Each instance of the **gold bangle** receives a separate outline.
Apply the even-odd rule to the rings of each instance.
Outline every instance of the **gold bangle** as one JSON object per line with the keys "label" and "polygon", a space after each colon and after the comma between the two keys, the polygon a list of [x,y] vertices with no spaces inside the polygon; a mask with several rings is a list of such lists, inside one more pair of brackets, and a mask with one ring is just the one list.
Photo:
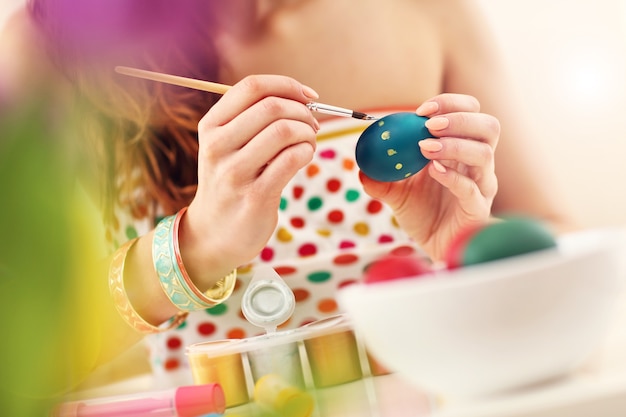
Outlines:
{"label": "gold bangle", "polygon": [[159,326],[155,326],[145,321],[133,308],[126,293],[123,280],[123,276],[125,261],[129,250],[136,242],[139,238],[135,238],[122,245],[114,254],[110,265],[109,274],[109,290],[117,310],[127,324],[137,331],[146,334],[160,333],[179,326],[187,318],[188,312],[179,312],[165,323]]}

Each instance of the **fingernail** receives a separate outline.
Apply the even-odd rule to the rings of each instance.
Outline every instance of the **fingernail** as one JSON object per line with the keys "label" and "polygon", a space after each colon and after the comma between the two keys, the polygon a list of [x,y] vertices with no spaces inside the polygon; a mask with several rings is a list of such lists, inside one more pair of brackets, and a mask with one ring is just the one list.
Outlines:
{"label": "fingernail", "polygon": [[312,119],[314,120],[314,124],[316,132],[320,132],[319,131],[321,127],[319,122],[316,118]]}
{"label": "fingernail", "polygon": [[302,85],[302,90],[304,95],[308,98],[313,99],[317,99],[319,98],[319,94],[314,90],[312,88],[305,85]]}
{"label": "fingernail", "polygon": [[447,171],[445,167],[438,161],[436,160],[432,160],[433,165],[436,170],[441,173],[445,173]]}
{"label": "fingernail", "polygon": [[426,116],[434,113],[438,111],[439,107],[438,103],[434,101],[429,101],[422,103],[416,110],[416,114],[423,116]]}
{"label": "fingernail", "polygon": [[418,144],[422,150],[428,151],[431,152],[437,152],[442,150],[443,146],[441,142],[437,140],[433,139],[426,139],[418,142]]}
{"label": "fingernail", "polygon": [[449,121],[448,119],[444,117],[439,116],[430,119],[425,122],[425,126],[429,129],[436,130],[442,130],[448,127],[449,125]]}

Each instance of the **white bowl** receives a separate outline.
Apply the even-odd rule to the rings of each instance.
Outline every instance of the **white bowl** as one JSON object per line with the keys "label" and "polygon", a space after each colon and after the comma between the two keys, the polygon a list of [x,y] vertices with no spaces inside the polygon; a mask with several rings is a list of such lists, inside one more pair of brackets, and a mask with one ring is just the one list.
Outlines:
{"label": "white bowl", "polygon": [[458,269],[437,271],[432,277],[353,285],[343,288],[339,293],[340,305],[353,321],[355,329],[361,336],[368,350],[385,366],[419,387],[451,398],[470,399],[498,393],[565,375],[580,366],[599,346],[607,332],[613,308],[624,283],[626,250],[624,230],[603,229],[578,232],[559,237],[556,248]]}

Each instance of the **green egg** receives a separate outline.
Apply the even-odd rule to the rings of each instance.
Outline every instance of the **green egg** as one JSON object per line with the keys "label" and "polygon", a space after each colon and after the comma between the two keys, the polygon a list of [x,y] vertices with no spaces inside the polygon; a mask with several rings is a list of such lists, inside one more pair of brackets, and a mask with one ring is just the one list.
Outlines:
{"label": "green egg", "polygon": [[460,263],[464,266],[486,262],[556,247],[556,241],[554,236],[545,225],[535,219],[521,217],[507,219],[503,221],[491,224],[479,230],[470,237],[461,255],[462,259]]}
{"label": "green egg", "polygon": [[374,122],[360,135],[356,147],[355,155],[358,166],[367,176],[378,181],[389,182],[402,180],[415,174],[425,167],[429,160],[423,156],[418,145],[420,140],[432,137],[424,123],[429,119],[410,112],[402,112],[388,115]]}

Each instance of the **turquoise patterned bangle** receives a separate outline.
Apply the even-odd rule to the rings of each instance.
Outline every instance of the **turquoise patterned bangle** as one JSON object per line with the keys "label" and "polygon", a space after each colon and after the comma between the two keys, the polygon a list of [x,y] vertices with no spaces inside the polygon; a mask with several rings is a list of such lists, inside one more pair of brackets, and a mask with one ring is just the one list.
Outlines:
{"label": "turquoise patterned bangle", "polygon": [[155,230],[152,248],[153,263],[162,288],[169,299],[177,308],[183,311],[192,311],[201,310],[212,307],[228,298],[232,292],[236,279],[236,270],[218,282],[214,287],[203,294],[193,283],[186,272],[180,256],[178,242],[178,225],[182,216],[186,212],[186,207],[175,215],[169,216],[160,221]]}

